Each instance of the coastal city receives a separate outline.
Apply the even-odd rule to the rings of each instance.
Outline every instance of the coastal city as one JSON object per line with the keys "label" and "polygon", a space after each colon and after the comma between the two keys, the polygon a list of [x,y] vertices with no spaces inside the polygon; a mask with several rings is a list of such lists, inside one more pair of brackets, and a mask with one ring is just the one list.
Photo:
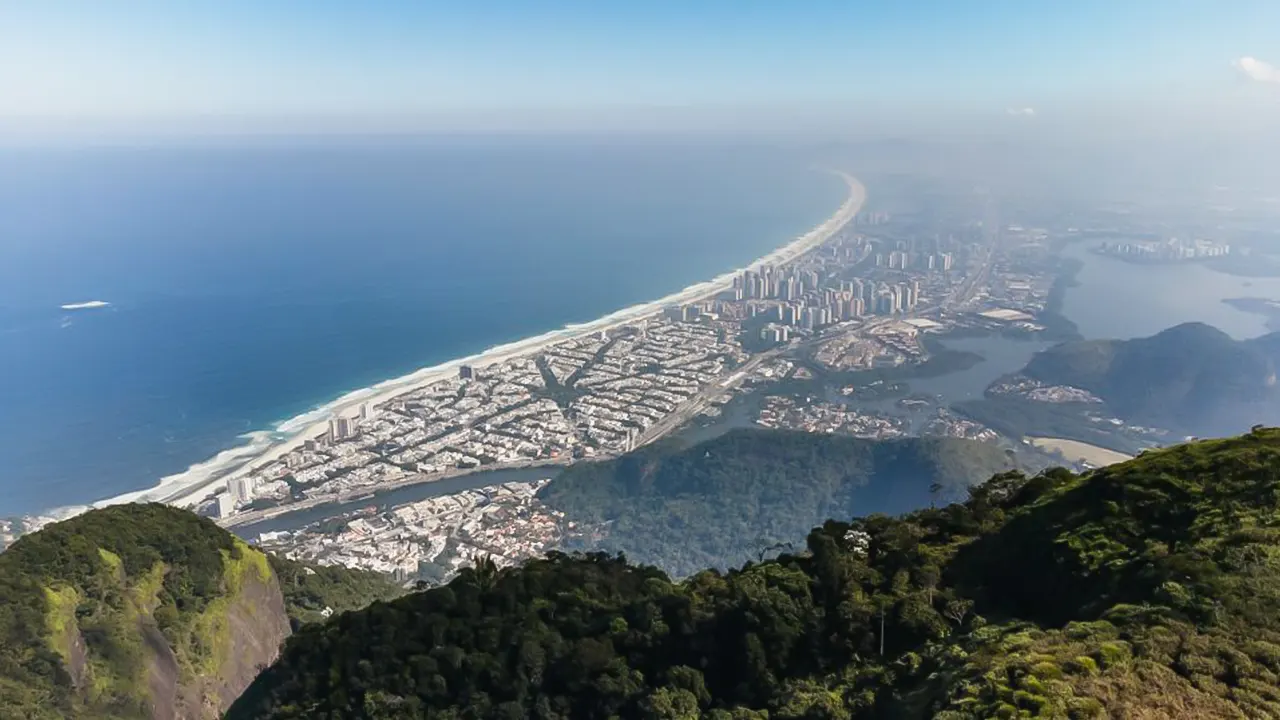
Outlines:
{"label": "coastal city", "polygon": [[[804,241],[718,283],[637,317],[612,322],[494,359],[468,362],[399,392],[343,407],[313,433],[230,478],[185,495],[180,502],[235,529],[310,508],[335,506],[324,522],[255,534],[249,539],[291,558],[379,571],[406,583],[441,583],[481,555],[504,567],[554,548],[575,528],[538,500],[538,493],[563,465],[612,458],[692,426],[736,423],[748,426],[883,439],[916,435],[976,439],[1079,468],[1091,467],[1086,455],[1071,457],[1074,446],[1047,438],[1014,438],[949,405],[946,397],[911,392],[907,379],[920,369],[953,361],[939,340],[969,334],[1052,339],[1057,321],[1054,294],[1065,274],[1056,250],[1079,231],[999,225],[990,213],[954,223],[944,232],[921,233],[914,218],[881,211],[860,212],[860,196]],[[545,476],[530,482],[507,482],[387,506],[376,499],[383,492],[479,472],[524,468]],[[990,399],[1015,398],[1041,405],[1100,406],[1100,399],[1081,389],[1009,375],[986,388]],[[0,526],[0,544],[49,520],[27,517]],[[1203,241],[1187,247],[1170,240],[1160,252],[1223,254],[1228,248]],[[1156,437],[1157,429],[1131,428],[1114,426],[1139,438]],[[1089,419],[1112,428],[1113,419],[1100,415]]]}

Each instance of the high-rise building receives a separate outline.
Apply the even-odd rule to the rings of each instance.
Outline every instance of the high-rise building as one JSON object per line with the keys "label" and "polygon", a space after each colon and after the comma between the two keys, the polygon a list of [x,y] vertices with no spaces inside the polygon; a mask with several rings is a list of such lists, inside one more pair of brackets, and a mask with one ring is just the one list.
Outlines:
{"label": "high-rise building", "polygon": [[761,335],[762,339],[772,342],[786,342],[789,338],[789,330],[786,326],[782,326],[773,324],[769,324],[761,330]]}
{"label": "high-rise building", "polygon": [[813,307],[805,307],[800,324],[803,329],[811,330],[820,324],[819,308]]}
{"label": "high-rise building", "polygon": [[800,324],[800,308],[795,305],[786,305],[783,320],[787,325],[795,326]]}
{"label": "high-rise building", "polygon": [[341,416],[330,419],[329,424],[329,439],[331,443],[340,442],[351,437],[354,433],[353,423],[350,419]]}
{"label": "high-rise building", "polygon": [[252,477],[244,476],[231,478],[228,484],[228,493],[236,507],[241,506],[246,504],[252,500],[254,496],[254,481]]}
{"label": "high-rise building", "polygon": [[378,412],[377,408],[370,403],[364,403],[360,406],[359,413],[359,423],[362,425],[368,424],[377,418]]}
{"label": "high-rise building", "polygon": [[876,314],[887,315],[894,313],[894,298],[888,289],[883,289],[877,292],[875,307],[876,309]]}
{"label": "high-rise building", "polygon": [[475,376],[474,368],[469,365],[461,365],[459,368],[459,379],[464,380],[472,380]]}
{"label": "high-rise building", "polygon": [[235,504],[229,492],[223,493],[217,495],[217,513],[219,518],[225,518],[230,516],[234,511]]}

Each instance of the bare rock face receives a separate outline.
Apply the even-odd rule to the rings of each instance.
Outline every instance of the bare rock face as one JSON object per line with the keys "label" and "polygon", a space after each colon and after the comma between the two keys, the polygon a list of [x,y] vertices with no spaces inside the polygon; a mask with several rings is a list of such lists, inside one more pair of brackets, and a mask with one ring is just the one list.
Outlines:
{"label": "bare rock face", "polygon": [[152,686],[155,700],[152,720],[212,720],[219,719],[262,669],[274,662],[284,641],[290,633],[290,626],[280,586],[262,554],[246,547],[241,550],[250,560],[234,563],[227,571],[228,595],[208,612],[209,616],[203,626],[207,635],[199,638],[199,643],[212,649],[212,657],[200,664],[169,663],[169,657],[176,658],[171,647],[167,658],[162,651],[156,654],[153,676],[164,678],[171,668],[177,670],[177,681],[170,684]]}
{"label": "bare rock face", "polygon": [[275,661],[283,643],[290,633],[290,626],[281,590],[274,575],[265,580],[253,574],[246,581],[228,611],[227,618],[230,642],[218,675],[213,678],[206,678],[201,684],[201,697],[205,707],[216,699],[216,711],[211,717],[221,717],[234,700],[241,694],[263,669]]}
{"label": "bare rock face", "polygon": [[0,719],[57,720],[64,718],[115,718],[121,720],[198,720],[219,718],[262,669],[273,662],[291,629],[280,582],[266,555],[212,523],[189,512],[158,504],[139,504],[97,509],[23,537],[0,554]]}
{"label": "bare rock face", "polygon": [[236,589],[213,612],[218,614],[208,624],[216,635],[211,638],[215,655],[203,672],[182,665],[175,651],[150,618],[141,619],[139,628],[147,655],[147,686],[150,696],[149,708],[152,720],[199,720],[220,718],[229,706],[263,669],[274,661],[290,630],[283,597],[274,574],[264,577],[255,572],[248,572],[235,583]]}

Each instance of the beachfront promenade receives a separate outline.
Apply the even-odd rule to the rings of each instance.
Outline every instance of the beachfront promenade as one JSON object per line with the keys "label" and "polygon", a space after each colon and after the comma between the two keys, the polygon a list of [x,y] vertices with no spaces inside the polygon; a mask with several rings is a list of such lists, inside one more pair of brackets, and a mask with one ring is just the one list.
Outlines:
{"label": "beachfront promenade", "polygon": [[[272,514],[481,469],[564,463],[625,452],[639,440],[652,441],[655,428],[675,427],[669,417],[683,415],[700,394],[750,358],[737,341],[710,327],[673,322],[661,316],[666,308],[706,302],[732,288],[739,269],[651,302],[627,308],[595,320],[495,348],[348,394],[328,406],[284,425],[290,435],[232,455],[232,467],[220,468],[215,461],[195,472],[168,478],[157,487],[99,503],[155,501],[193,508],[207,506],[212,495],[228,494],[219,514],[229,523],[264,503],[281,502]],[[848,186],[848,195],[836,212],[817,227],[748,266],[786,266],[836,236],[857,215],[865,199],[865,188],[848,173],[835,172]]]}

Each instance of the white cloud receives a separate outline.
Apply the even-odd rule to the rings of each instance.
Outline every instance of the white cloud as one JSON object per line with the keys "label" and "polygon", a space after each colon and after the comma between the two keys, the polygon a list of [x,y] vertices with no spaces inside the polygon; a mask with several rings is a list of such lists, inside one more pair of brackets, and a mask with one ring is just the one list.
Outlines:
{"label": "white cloud", "polygon": [[1248,78],[1260,82],[1280,84],[1280,69],[1268,62],[1252,57],[1246,56],[1238,59],[1233,62],[1234,67]]}
{"label": "white cloud", "polygon": [[1018,116],[1031,117],[1036,115],[1035,109],[1030,107],[1025,107],[1021,108],[1011,108],[1007,109],[1007,113],[1012,116]]}

